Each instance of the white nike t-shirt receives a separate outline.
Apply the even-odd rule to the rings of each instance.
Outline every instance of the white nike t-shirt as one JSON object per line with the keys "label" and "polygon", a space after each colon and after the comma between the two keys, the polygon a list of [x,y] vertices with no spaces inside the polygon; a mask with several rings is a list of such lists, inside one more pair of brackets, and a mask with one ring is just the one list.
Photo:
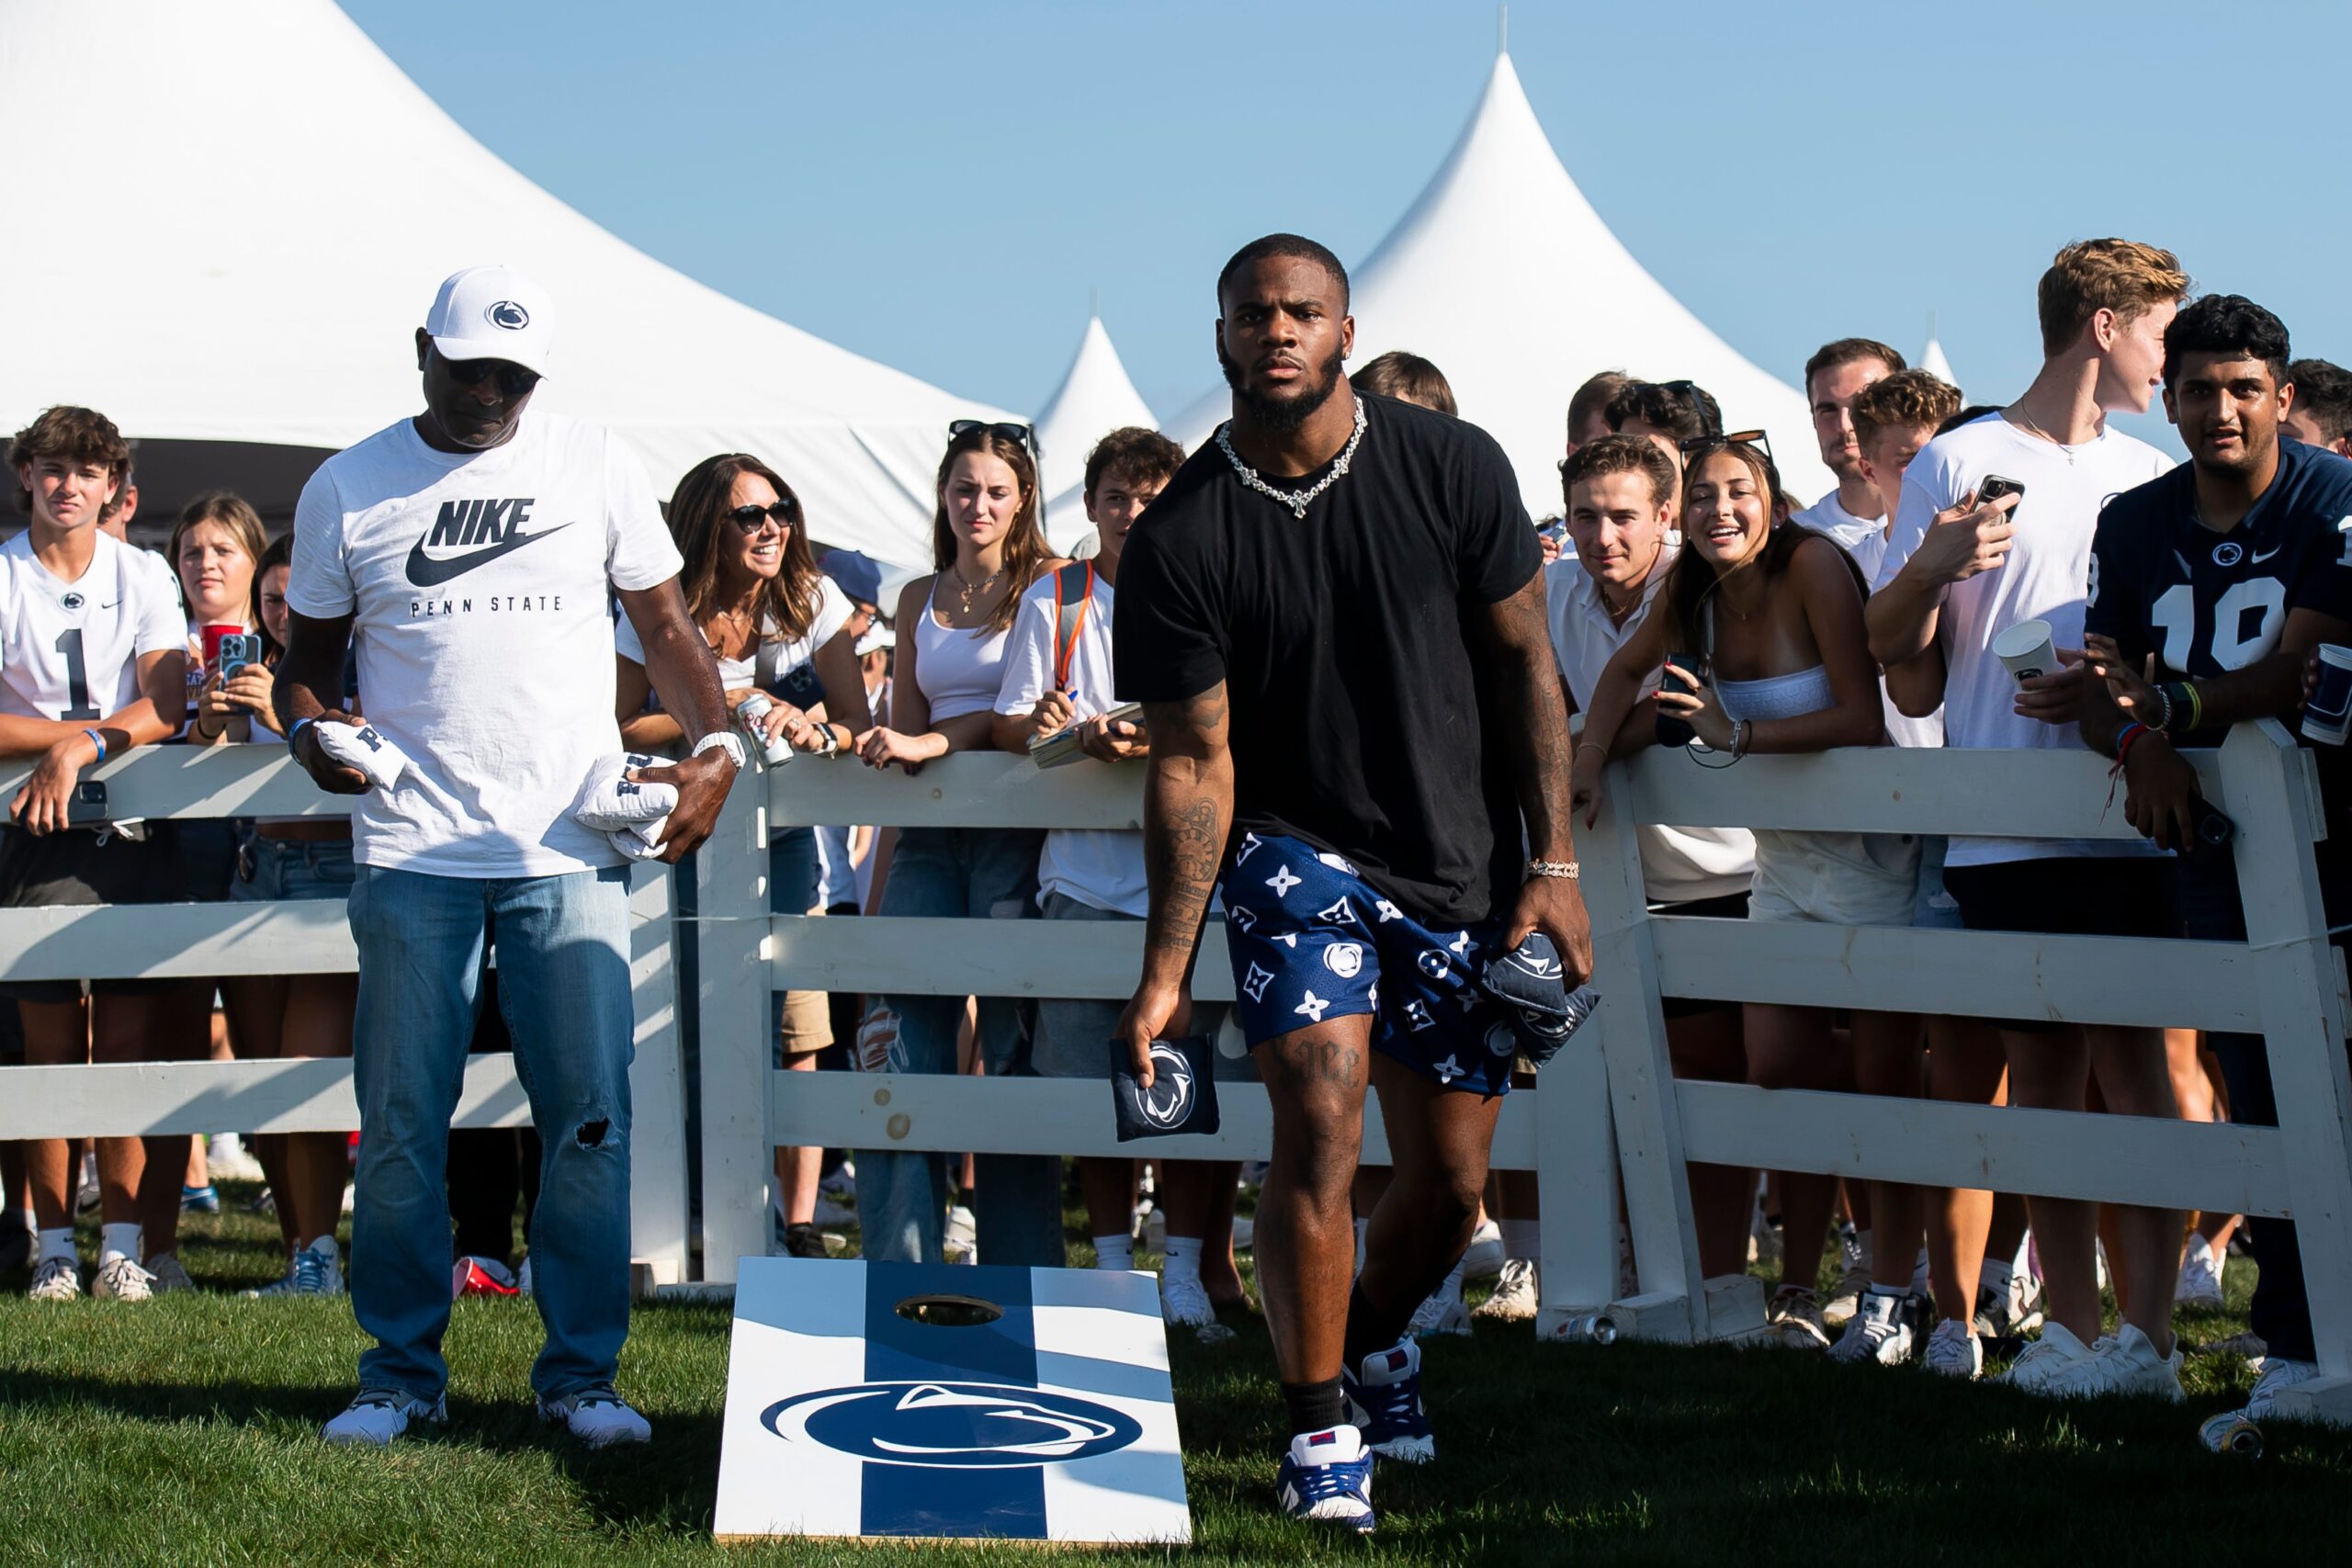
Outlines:
{"label": "white nike t-shirt", "polygon": [[306,484],[298,505],[289,607],[311,617],[354,616],[368,719],[414,763],[395,788],[357,796],[354,816],[356,859],[373,867],[480,878],[559,874],[621,863],[606,839],[574,823],[569,809],[594,762],[617,750],[610,590],[647,590],[678,574],[682,564],[638,457],[605,429],[532,411],[505,445],[474,456],[434,451],[405,419],[329,459]]}
{"label": "white nike t-shirt", "polygon": [[[1932,519],[1994,473],[2017,480],[2026,488],[2015,511],[2011,550],[2001,567],[1951,586],[1944,598],[1938,626],[1948,666],[1943,713],[1947,746],[1970,749],[2077,750],[2084,745],[2075,724],[2050,725],[2015,714],[2016,682],[1988,647],[1994,636],[2019,619],[2048,621],[2055,647],[2079,649],[2083,640],[2088,562],[2098,519],[2108,500],[2171,468],[2173,461],[2156,449],[2109,426],[2095,440],[2069,447],[2032,435],[1994,412],[1937,437],[1918,452],[1907,468],[1893,536],[1877,576],[1878,588],[1889,583],[1917,549]],[[1963,866],[2049,857],[2157,852],[2147,841],[2044,840],[1954,837],[1946,863]]]}
{"label": "white nike t-shirt", "polygon": [[75,582],[60,581],[35,558],[29,528],[0,546],[0,711],[21,716],[95,724],[141,699],[137,662],[149,654],[183,649],[187,627],[175,585],[146,564],[145,555],[99,532],[90,565]]}
{"label": "white nike t-shirt", "polygon": [[[814,653],[836,637],[854,614],[854,607],[831,577],[818,573],[810,629],[799,638],[785,638],[772,619],[763,621],[761,642],[752,659],[729,659],[714,655],[724,688],[731,690],[755,686],[804,709],[822,701],[823,694],[813,670]],[[646,661],[642,643],[634,626],[624,615],[614,625],[616,654],[642,667]],[[658,693],[651,701],[659,707]]]}
{"label": "white nike t-shirt", "polygon": [[[1040,903],[1046,892],[1057,892],[1092,908],[1143,919],[1149,911],[1140,831],[1054,829],[1047,833],[1039,857]],[[1046,693],[1056,688],[1056,577],[1049,573],[1024,592],[1003,650],[1003,681],[994,711],[1010,716],[1028,716]],[[1076,722],[1118,706],[1113,664],[1114,588],[1096,572],[1085,613],[1078,629],[1065,692],[1070,696]],[[1070,766],[1103,766],[1087,757]]]}

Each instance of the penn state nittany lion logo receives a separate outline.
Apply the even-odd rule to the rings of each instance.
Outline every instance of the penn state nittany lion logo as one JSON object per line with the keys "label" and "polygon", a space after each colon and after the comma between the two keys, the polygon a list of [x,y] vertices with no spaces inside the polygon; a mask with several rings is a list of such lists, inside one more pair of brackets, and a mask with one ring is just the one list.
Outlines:
{"label": "penn state nittany lion logo", "polygon": [[524,307],[514,301],[503,299],[489,306],[485,311],[485,317],[493,326],[511,331],[521,331],[528,326],[531,318]]}
{"label": "penn state nittany lion logo", "polygon": [[1157,1127],[1172,1128],[1184,1122],[1192,1111],[1194,1095],[1192,1068],[1182,1051],[1156,1040],[1149,1050],[1155,1079],[1149,1088],[1137,1089],[1136,1099],[1141,1114]]}
{"label": "penn state nittany lion logo", "polygon": [[1141,1425],[1119,1410],[1065,1393],[991,1383],[899,1382],[820,1390],[781,1400],[762,1413],[762,1426],[786,1442],[810,1441],[866,1461],[921,1467],[968,1469],[1035,1467],[1090,1458],[1125,1448],[1142,1437]]}

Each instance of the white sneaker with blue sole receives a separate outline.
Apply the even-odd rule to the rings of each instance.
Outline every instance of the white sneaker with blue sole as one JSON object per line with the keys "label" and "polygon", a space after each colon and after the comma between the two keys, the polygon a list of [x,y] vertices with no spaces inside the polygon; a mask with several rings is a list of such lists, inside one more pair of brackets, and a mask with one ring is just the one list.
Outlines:
{"label": "white sneaker with blue sole", "polygon": [[1406,1463],[1427,1463],[1434,1459],[1434,1439],[1420,1400],[1421,1350],[1409,1336],[1392,1348],[1366,1356],[1358,1369],[1342,1369],[1342,1388],[1351,1416],[1367,1447],[1381,1457]]}
{"label": "white sneaker with blue sole", "polygon": [[1331,1523],[1368,1534],[1376,1525],[1370,1496],[1374,1456],[1354,1427],[1343,1426],[1295,1437],[1278,1467],[1276,1488],[1277,1502],[1289,1517]]}

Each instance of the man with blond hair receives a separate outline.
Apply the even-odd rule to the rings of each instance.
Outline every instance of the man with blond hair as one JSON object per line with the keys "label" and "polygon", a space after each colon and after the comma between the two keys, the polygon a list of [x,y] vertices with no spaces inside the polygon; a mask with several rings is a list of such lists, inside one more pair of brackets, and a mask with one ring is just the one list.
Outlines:
{"label": "man with blond hair", "polygon": [[[2045,364],[2018,400],[1930,440],[1908,466],[1893,535],[1867,612],[1872,649],[1904,713],[1923,716],[1942,706],[1948,745],[1970,749],[2075,750],[2082,690],[2081,654],[2093,536],[2106,501],[2169,469],[2165,456],[2111,427],[2110,414],[2145,412],[2163,378],[2165,333],[2189,284],[2171,253],[2126,240],[2101,238],[2062,248],[2038,287]],[[2120,1275],[2139,1283],[2120,1334],[2104,1338],[2095,1258],[2097,1205],[2077,1200],[2030,1198],[2050,1303],[2043,1337],[2014,1363],[2008,1380],[2026,1391],[2056,1395],[2141,1392],[2177,1401],[2182,1396],[2169,1317],[2183,1225],[2178,1212],[2117,1206]],[[1970,837],[1951,843],[1944,875],[1967,929],[2118,936],[2168,936],[2165,867],[2149,844]],[[2109,1112],[2169,1117],[2177,1114],[2158,1030],[2008,1019],[1999,1022],[2012,1104],[2081,1111],[2093,1071]],[[2048,622],[2064,668],[2041,677],[2014,681],[1990,646],[2001,630],[2029,618]],[[1987,502],[1980,492],[1995,475],[2021,487]],[[1966,1325],[1939,1322],[1937,1336],[1967,1335]],[[1954,1340],[1973,1373],[1982,1356]]]}

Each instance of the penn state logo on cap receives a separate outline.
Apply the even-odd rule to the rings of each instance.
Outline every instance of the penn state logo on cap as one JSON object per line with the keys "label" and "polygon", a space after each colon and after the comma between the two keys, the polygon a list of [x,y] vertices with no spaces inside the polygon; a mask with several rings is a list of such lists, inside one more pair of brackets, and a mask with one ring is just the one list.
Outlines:
{"label": "penn state logo on cap", "polygon": [[1084,1459],[1126,1448],[1143,1435],[1139,1423],[1121,1411],[1068,1393],[986,1382],[886,1382],[810,1392],[778,1401],[762,1413],[761,1425],[786,1442],[808,1441],[869,1462],[929,1468],[996,1469],[1037,1467]]}
{"label": "penn state logo on cap", "polygon": [[493,326],[508,331],[519,332],[528,327],[531,317],[524,306],[511,299],[502,299],[492,304],[484,310],[485,318]]}
{"label": "penn state logo on cap", "polygon": [[556,312],[548,292],[525,274],[504,265],[478,265],[454,273],[442,282],[424,325],[439,355],[453,363],[492,357],[518,365],[543,377],[548,374]]}

